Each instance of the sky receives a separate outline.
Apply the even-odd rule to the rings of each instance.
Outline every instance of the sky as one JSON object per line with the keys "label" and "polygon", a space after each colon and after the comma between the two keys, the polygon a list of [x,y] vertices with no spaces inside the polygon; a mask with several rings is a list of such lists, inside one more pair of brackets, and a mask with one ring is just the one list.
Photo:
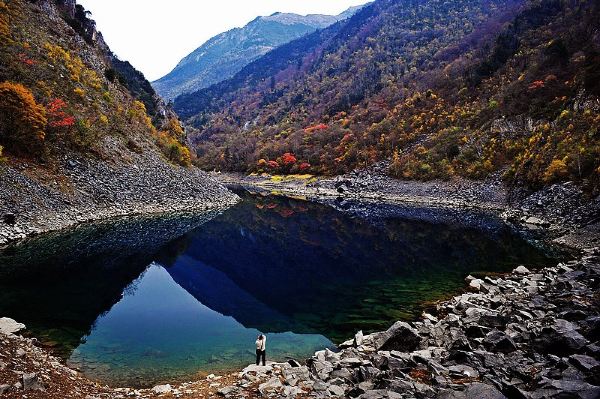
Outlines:
{"label": "sky", "polygon": [[349,7],[369,2],[365,0],[161,0],[78,0],[92,15],[105,40],[111,49],[120,59],[129,61],[134,67],[143,72],[150,81],[156,80],[171,71],[181,59],[212,37],[235,27],[241,27],[260,15],[269,15],[275,12],[292,12],[304,15],[311,13],[337,15]]}

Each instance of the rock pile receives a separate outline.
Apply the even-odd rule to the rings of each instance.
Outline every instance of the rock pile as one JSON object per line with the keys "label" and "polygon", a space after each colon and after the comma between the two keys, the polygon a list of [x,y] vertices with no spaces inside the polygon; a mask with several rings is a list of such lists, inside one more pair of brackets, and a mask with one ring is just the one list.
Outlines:
{"label": "rock pile", "polygon": [[470,399],[493,398],[573,398],[592,399],[600,397],[600,311],[598,293],[600,278],[600,249],[587,250],[581,259],[533,272],[522,266],[506,277],[478,279],[467,277],[471,291],[438,305],[436,315],[424,314],[422,320],[414,323],[397,322],[386,331],[365,335],[360,332],[351,340],[341,344],[339,352],[319,351],[303,366],[290,362],[261,367],[250,366],[241,373],[237,384],[223,388],[218,392],[224,397],[241,397],[255,393],[254,388],[265,397],[355,397],[367,399],[392,398],[466,398]]}
{"label": "rock pile", "polygon": [[[236,203],[240,199],[205,173],[195,167],[185,168],[166,163],[155,149],[149,148],[143,153],[135,155],[130,163],[114,164],[73,154],[64,158],[52,175],[33,165],[0,163],[0,245],[43,232],[58,230],[86,222],[102,220],[114,217],[156,213],[224,209]],[[119,147],[111,136],[104,139],[106,147]]]}

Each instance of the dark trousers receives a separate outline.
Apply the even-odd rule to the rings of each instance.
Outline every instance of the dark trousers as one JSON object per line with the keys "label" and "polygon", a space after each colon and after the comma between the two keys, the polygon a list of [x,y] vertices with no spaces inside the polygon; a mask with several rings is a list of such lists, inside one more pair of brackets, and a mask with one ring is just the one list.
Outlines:
{"label": "dark trousers", "polygon": [[266,350],[261,350],[257,349],[256,352],[256,365],[259,365],[260,361],[261,357],[262,359],[262,365],[265,366],[266,364]]}

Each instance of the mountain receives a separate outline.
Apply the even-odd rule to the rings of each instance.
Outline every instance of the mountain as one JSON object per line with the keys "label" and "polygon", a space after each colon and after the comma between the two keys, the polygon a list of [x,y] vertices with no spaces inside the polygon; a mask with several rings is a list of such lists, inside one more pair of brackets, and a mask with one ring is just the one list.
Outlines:
{"label": "mountain", "polygon": [[187,145],[187,137],[176,115],[156,94],[148,81],[126,61],[120,60],[111,52],[86,11],[73,0],[0,1],[0,244],[32,234],[66,227],[82,221],[99,219],[112,216],[217,205],[232,200],[234,196],[198,169],[190,166],[192,156]]}
{"label": "mountain", "polygon": [[275,13],[269,16],[258,17],[243,27],[233,29],[215,36],[181,60],[173,70],[165,76],[151,84],[164,99],[171,100],[181,94],[196,91],[231,77],[249,63],[277,47],[292,40],[328,26],[338,21],[346,19],[363,6],[351,7],[337,16],[314,14],[310,14],[305,16],[291,13]]}
{"label": "mountain", "polygon": [[285,44],[246,66],[231,79],[176,99],[174,109],[197,130],[193,137],[200,167],[249,172],[338,174],[385,159],[392,159],[390,175],[406,179],[448,179],[459,177],[478,179],[497,172],[503,175],[506,182],[535,188],[558,181],[575,180],[598,192],[600,173],[600,142],[598,135],[600,40],[597,27],[599,3],[573,0],[488,0],[466,1],[378,0],[344,21]]}

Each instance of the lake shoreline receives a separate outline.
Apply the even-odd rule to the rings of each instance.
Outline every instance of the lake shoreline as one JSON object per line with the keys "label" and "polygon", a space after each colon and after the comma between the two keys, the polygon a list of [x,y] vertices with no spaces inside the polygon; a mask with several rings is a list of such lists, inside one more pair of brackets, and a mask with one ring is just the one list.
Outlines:
{"label": "lake shoreline", "polygon": [[332,205],[356,202],[382,205],[443,209],[458,213],[467,210],[479,211],[497,216],[512,228],[526,235],[531,235],[547,246],[559,246],[569,251],[575,251],[600,245],[600,201],[598,197],[591,200],[572,182],[553,185],[532,193],[511,192],[503,184],[499,174],[482,181],[461,180],[422,182],[400,180],[388,177],[378,166],[369,169],[335,177],[287,177],[264,175],[246,175],[235,173],[212,173],[213,177],[226,186],[301,198]]}
{"label": "lake shoreline", "polygon": [[[129,162],[118,163],[100,160],[72,153],[67,154],[57,164],[42,166],[19,162],[0,162],[0,248],[27,238],[55,231],[66,230],[86,223],[106,221],[115,218],[176,212],[191,212],[213,210],[223,210],[238,202],[239,198],[224,187],[206,173],[195,167],[183,167],[167,164],[156,150],[147,149]],[[105,138],[107,148],[116,145],[110,138]]]}
{"label": "lake shoreline", "polygon": [[[540,397],[524,389],[537,381],[544,398],[565,391],[584,399],[600,392],[593,376],[600,364],[597,359],[599,354],[593,341],[599,331],[597,309],[594,305],[598,291],[591,284],[590,276],[600,276],[600,248],[587,248],[577,259],[535,271],[520,267],[508,274],[480,279],[468,277],[465,292],[437,305],[418,320],[410,323],[398,322],[387,331],[363,336],[360,332],[352,339],[340,345],[341,352],[319,351],[305,363],[274,363],[265,368],[250,366],[242,371],[202,377],[192,382],[160,385],[151,389],[113,388],[96,383],[64,365],[39,345],[35,338],[0,334],[2,343],[0,373],[9,386],[0,384],[0,392],[33,398],[58,398],[78,392],[84,397],[107,398],[131,397],[142,398],[168,397],[199,398],[217,395],[228,397],[289,397],[295,393],[310,397],[332,396],[337,397],[392,398],[427,397],[470,398],[484,393],[510,397],[510,392],[520,392],[527,398]],[[489,372],[511,373],[518,369],[521,362],[531,365],[537,370],[527,383],[500,379]],[[537,304],[532,310],[526,303],[537,297],[550,302],[555,296],[558,302],[552,304],[555,310],[541,310],[550,305]],[[538,351],[543,347],[552,352],[557,349],[555,342],[571,345],[567,351],[557,356]],[[579,298],[576,302],[561,300],[572,296]],[[525,356],[519,362],[515,356]],[[585,316],[575,316],[583,311]]]}
{"label": "lake shoreline", "polygon": [[[201,398],[216,394],[227,397],[238,397],[241,393],[247,397],[292,397],[297,394],[313,397],[355,397],[376,398],[427,397],[470,398],[473,392],[512,396],[511,392],[521,392],[523,397],[536,398],[517,383],[510,383],[487,376],[485,365],[473,364],[448,357],[452,353],[478,357],[475,345],[481,345],[491,332],[497,331],[496,321],[497,304],[524,303],[529,294],[544,294],[565,284],[565,278],[578,280],[576,285],[568,287],[564,294],[581,295],[581,287],[590,284],[589,276],[600,275],[600,250],[596,248],[599,236],[597,226],[572,223],[559,223],[565,216],[556,217],[550,212],[525,213],[522,206],[514,209],[486,208],[512,225],[534,230],[545,242],[578,251],[579,255],[570,262],[534,271],[520,270],[506,276],[480,279],[468,278],[466,286],[470,292],[436,304],[437,314],[425,314],[418,322],[395,324],[389,331],[363,336],[359,333],[338,355],[328,351],[320,351],[304,365],[276,364],[263,369],[250,367],[239,373],[227,373],[221,376],[208,376],[189,383],[157,386],[152,389],[112,388],[94,382],[63,365],[46,350],[36,347],[36,339],[14,336],[0,337],[8,350],[0,360],[0,375],[9,370],[15,383],[0,388],[11,394],[26,395],[30,398],[57,398],[79,392],[85,397],[105,398],[122,397],[168,397]],[[574,395],[587,392],[594,394],[597,386],[585,381],[590,378],[578,360],[597,361],[597,354],[591,341],[569,356],[578,356],[555,364],[545,363],[546,369],[562,375],[562,367],[578,375],[577,393],[571,380],[559,379],[559,386],[553,386],[544,376],[544,392],[570,392]],[[219,178],[223,183],[297,196],[315,196],[312,192],[276,185],[247,184]],[[540,315],[532,314],[526,321],[521,313],[526,309],[517,308],[506,317],[520,317],[517,324],[538,323],[541,331],[559,320],[558,312]],[[523,332],[518,329],[508,331],[505,323],[504,335],[498,336],[499,342],[512,342],[519,352],[532,350],[533,346],[521,336]],[[440,341],[434,345],[423,340],[436,340],[434,329],[439,323],[455,332],[449,335],[457,339],[451,342]],[[474,313],[477,317],[477,325],[492,323],[479,332],[482,336],[471,337],[468,331],[471,326],[461,324],[463,319],[470,320]],[[420,337],[418,346],[388,350],[398,341],[407,341]],[[576,321],[568,321],[567,332],[579,340],[581,326],[572,327]],[[11,366],[30,360],[29,365],[15,374]],[[508,356],[502,350],[497,353],[492,350],[493,342],[485,348],[492,356]],[[593,307],[585,311],[585,320],[597,316]],[[377,203],[386,203],[386,196],[370,199]],[[586,292],[597,296],[597,287],[588,287]],[[475,207],[466,203],[457,210]],[[477,309],[466,313],[471,304]],[[459,345],[471,345],[467,351]],[[598,370],[593,362],[590,370]],[[333,194],[320,197],[332,199]],[[476,370],[477,378],[473,377],[472,370]],[[486,315],[491,309],[495,315]],[[516,367],[514,362],[507,366]]]}

